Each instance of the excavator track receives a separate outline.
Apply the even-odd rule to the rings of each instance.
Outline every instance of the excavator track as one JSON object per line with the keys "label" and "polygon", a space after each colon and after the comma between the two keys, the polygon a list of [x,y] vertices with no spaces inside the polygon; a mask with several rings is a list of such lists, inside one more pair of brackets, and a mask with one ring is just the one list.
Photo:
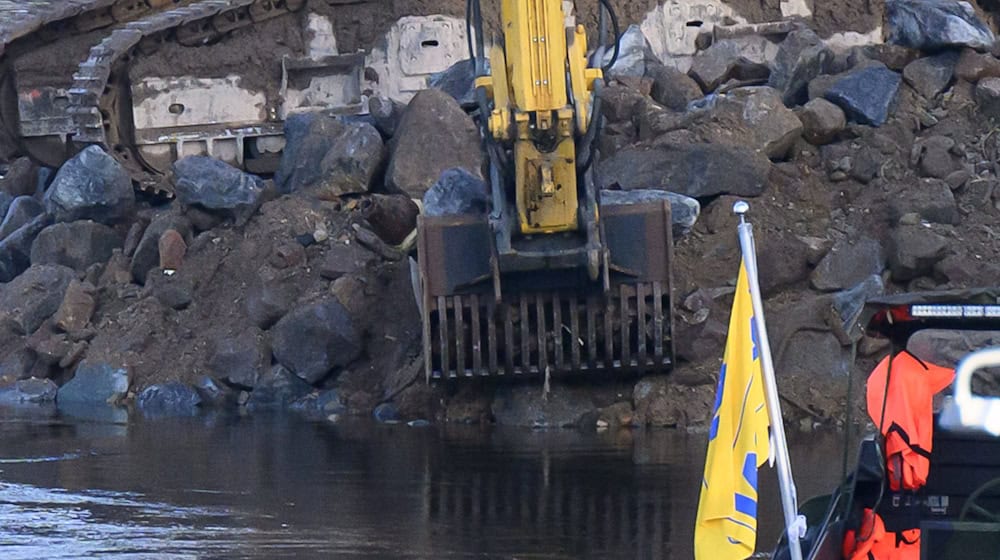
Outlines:
{"label": "excavator track", "polygon": [[[57,166],[65,157],[66,139],[74,132],[68,119],[49,118],[40,126],[49,134],[22,134],[19,116],[19,101],[12,71],[19,57],[43,46],[115,27],[157,11],[184,5],[192,0],[0,0],[0,129],[0,136],[16,147],[16,151],[28,154],[43,164]],[[55,82],[71,80],[71,76],[55,76],[49,76]],[[41,90],[34,88],[29,92],[38,98]],[[62,101],[56,93],[53,104]]]}
{"label": "excavator track", "polygon": [[[70,90],[70,105],[67,112],[72,119],[76,131],[74,139],[79,144],[99,144],[136,174],[148,167],[134,148],[130,118],[131,103],[129,99],[128,64],[139,54],[144,42],[160,43],[174,40],[187,47],[208,43],[227,33],[301,8],[304,0],[207,0],[155,14],[127,24],[116,30],[91,49],[89,57],[80,66]],[[163,189],[162,182],[154,180],[140,180],[140,188],[156,196],[170,198],[172,193]],[[233,134],[252,134],[261,132],[257,126],[252,130],[226,131]]]}

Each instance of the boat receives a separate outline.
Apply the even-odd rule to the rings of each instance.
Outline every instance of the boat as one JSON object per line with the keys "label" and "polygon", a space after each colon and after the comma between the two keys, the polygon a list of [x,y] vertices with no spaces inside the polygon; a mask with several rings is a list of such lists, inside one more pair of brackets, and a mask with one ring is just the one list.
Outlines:
{"label": "boat", "polygon": [[[1000,347],[977,349],[964,357],[958,366],[953,388],[933,414],[933,431],[925,482],[916,490],[892,489],[886,459],[886,440],[881,429],[861,440],[854,467],[832,493],[807,500],[798,508],[808,527],[801,541],[802,558],[810,560],[870,559],[997,560],[1000,556],[1000,398],[973,395],[970,388],[975,372],[991,367],[993,375],[1000,371]],[[980,289],[899,294],[866,302],[859,319],[866,335],[889,340],[889,354],[897,358],[908,354],[907,344],[916,333],[930,329],[970,331],[1000,331],[1000,287]],[[908,549],[858,551],[862,533],[883,527],[885,532],[895,533],[897,546],[909,545]],[[772,554],[772,560],[791,559],[787,538],[783,536]],[[888,389],[893,363],[890,359],[882,394],[891,394]],[[901,542],[904,536],[918,535],[915,542]],[[884,399],[880,410],[889,410]]]}

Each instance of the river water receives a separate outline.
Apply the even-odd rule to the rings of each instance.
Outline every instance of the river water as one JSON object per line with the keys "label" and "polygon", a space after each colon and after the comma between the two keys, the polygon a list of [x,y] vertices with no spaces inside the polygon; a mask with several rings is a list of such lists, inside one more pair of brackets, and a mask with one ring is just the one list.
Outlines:
{"label": "river water", "polygon": [[[61,416],[0,412],[0,556],[3,560],[74,558],[146,559],[297,558],[501,559],[612,558],[644,559],[691,558],[693,528],[706,434],[634,430],[600,432],[507,430],[460,426],[414,428],[357,422],[311,422],[294,417],[222,416],[114,423]],[[792,461],[801,497],[828,492],[841,475],[843,440],[838,434],[810,434],[791,441]],[[762,470],[759,550],[770,550],[781,527],[780,509],[773,470]]]}

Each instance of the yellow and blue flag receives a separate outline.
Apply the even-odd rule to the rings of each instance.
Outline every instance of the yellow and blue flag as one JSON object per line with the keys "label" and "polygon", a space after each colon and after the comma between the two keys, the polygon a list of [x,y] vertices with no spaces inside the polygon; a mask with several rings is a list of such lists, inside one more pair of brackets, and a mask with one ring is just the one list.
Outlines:
{"label": "yellow and blue flag", "polygon": [[730,320],[723,363],[721,367],[709,436],[707,455],[695,529],[695,560],[715,560],[744,559],[753,554],[756,545],[757,511],[757,469],[767,460],[769,453],[769,425],[760,357],[760,346],[753,314],[751,295],[745,265],[741,263]]}

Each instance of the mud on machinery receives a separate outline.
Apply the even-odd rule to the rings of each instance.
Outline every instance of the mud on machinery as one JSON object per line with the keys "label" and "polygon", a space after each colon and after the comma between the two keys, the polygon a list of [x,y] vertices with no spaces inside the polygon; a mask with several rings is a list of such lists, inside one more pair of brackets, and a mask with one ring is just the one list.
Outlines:
{"label": "mud on machinery", "polygon": [[[616,16],[606,0],[601,0],[599,45],[588,62],[585,30],[568,16],[561,0],[503,0],[501,11],[502,38],[494,38],[488,54],[491,73],[487,73],[480,0],[467,0],[467,35],[475,65],[478,121],[489,162],[490,207],[488,214],[422,215],[418,222],[419,279],[426,374],[429,379],[489,376],[554,376],[573,373],[666,371],[674,360],[671,315],[671,220],[669,204],[664,198],[630,204],[604,204],[595,176],[596,143],[601,123],[600,91],[608,20],[618,36]],[[617,40],[610,60],[617,57]]]}

